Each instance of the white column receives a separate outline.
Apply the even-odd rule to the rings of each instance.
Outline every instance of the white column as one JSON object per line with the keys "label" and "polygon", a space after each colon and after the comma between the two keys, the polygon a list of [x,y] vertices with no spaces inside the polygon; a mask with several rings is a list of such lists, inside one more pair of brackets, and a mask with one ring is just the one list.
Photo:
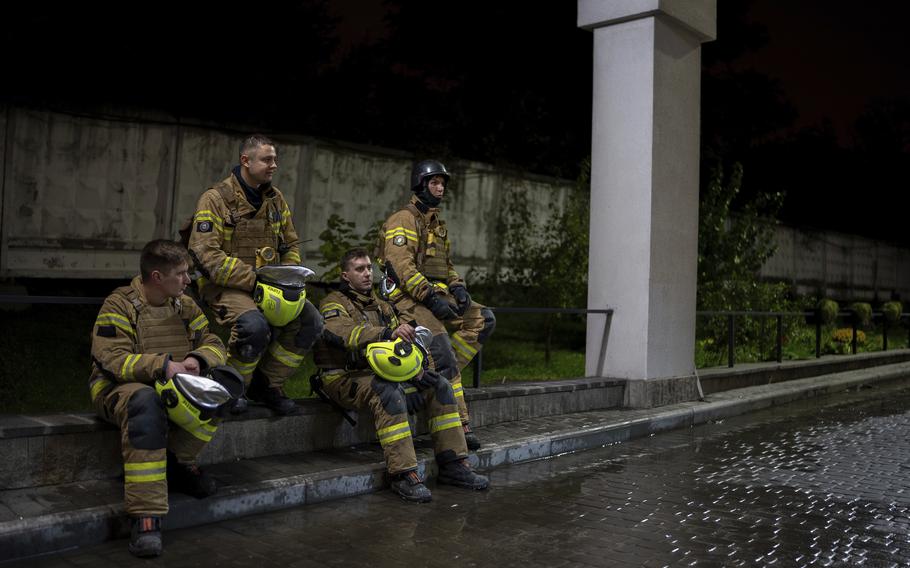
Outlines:
{"label": "white column", "polygon": [[630,379],[626,403],[631,406],[651,406],[695,398],[693,350],[694,346],[697,249],[701,43],[715,36],[716,0],[578,0],[578,26],[594,31],[593,124],[588,308],[611,307],[615,308],[604,361],[600,361],[604,319],[601,315],[588,317],[586,375],[603,376]]}

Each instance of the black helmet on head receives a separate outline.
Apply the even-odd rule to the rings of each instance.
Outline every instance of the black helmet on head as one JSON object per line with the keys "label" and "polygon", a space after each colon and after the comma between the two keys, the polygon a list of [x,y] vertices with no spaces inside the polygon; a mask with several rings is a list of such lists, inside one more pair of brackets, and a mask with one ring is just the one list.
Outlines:
{"label": "black helmet on head", "polygon": [[411,188],[413,192],[418,192],[423,188],[425,180],[437,175],[442,176],[445,180],[447,185],[449,181],[450,175],[445,166],[440,162],[433,160],[424,160],[415,164],[412,170],[411,177]]}

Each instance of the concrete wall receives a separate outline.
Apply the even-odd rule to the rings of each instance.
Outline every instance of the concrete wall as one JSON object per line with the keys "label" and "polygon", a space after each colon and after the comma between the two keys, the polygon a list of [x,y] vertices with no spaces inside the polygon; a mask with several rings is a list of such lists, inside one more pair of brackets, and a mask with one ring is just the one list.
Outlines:
{"label": "concrete wall", "polygon": [[[182,221],[191,216],[197,199],[204,189],[227,176],[236,159],[240,134],[206,126],[170,124],[155,116],[124,120],[89,117],[0,105],[2,216],[0,220],[0,277],[124,278],[136,273],[139,249],[152,238],[174,237]],[[300,137],[289,139],[278,138],[280,167],[275,182],[289,200],[296,227],[304,242],[303,258],[316,269],[320,234],[332,213],[354,222],[360,235],[407,201],[410,168],[416,156],[399,151]],[[500,200],[505,191],[523,191],[539,221],[543,221],[554,206],[560,206],[571,181],[500,171],[484,163],[457,161],[449,163],[455,178],[443,209],[452,234],[457,267],[464,273],[471,267],[485,268],[497,245],[493,234]]]}
{"label": "concrete wall", "polygon": [[841,299],[889,300],[894,294],[905,300],[910,300],[910,250],[886,243],[858,236],[827,231],[816,231],[787,227],[777,227],[775,231],[776,253],[761,270],[761,277],[772,280],[783,280],[793,283],[800,293],[813,293],[820,291],[826,296]]}

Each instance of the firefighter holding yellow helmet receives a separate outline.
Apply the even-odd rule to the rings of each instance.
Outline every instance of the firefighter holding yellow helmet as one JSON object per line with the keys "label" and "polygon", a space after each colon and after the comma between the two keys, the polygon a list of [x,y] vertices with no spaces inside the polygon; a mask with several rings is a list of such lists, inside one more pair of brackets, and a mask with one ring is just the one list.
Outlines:
{"label": "firefighter holding yellow helmet", "polygon": [[369,409],[386,461],[392,489],[407,501],[428,502],[432,497],[418,473],[408,414],[426,408],[429,430],[434,441],[439,483],[480,490],[488,488],[489,480],[473,471],[466,459],[468,452],[452,386],[434,371],[431,357],[421,344],[430,342],[428,330],[401,323],[390,305],[376,297],[372,290],[372,263],[365,249],[352,249],[342,257],[341,289],[329,293],[319,306],[325,321],[325,331],[314,351],[315,361],[321,372],[313,387],[342,409]]}
{"label": "firefighter holding yellow helmet", "polygon": [[121,429],[126,511],[132,517],[132,531],[129,549],[135,556],[157,556],[162,550],[160,527],[161,517],[168,512],[168,488],[201,498],[214,494],[216,482],[195,465],[196,458],[217,430],[217,412],[225,404],[242,394],[242,380],[228,368],[214,381],[200,375],[211,374],[226,362],[227,355],[221,340],[209,330],[207,318],[191,298],[183,293],[189,282],[187,252],[178,242],[157,240],[147,244],[140,254],[140,274],[129,285],[117,289],[105,300],[94,325],[92,336],[92,371],[89,384],[93,407],[100,417]]}
{"label": "firefighter holding yellow helmet", "polygon": [[[314,306],[306,300],[302,279],[308,270],[300,266],[299,239],[292,220],[289,207],[280,190],[272,185],[272,178],[278,167],[278,158],[274,141],[257,134],[246,138],[240,145],[240,161],[229,177],[205,191],[199,199],[189,230],[188,248],[201,277],[197,280],[200,296],[212,309],[219,324],[230,328],[229,362],[243,377],[249,387],[248,396],[265,404],[281,415],[298,414],[300,409],[284,392],[283,385],[296,370],[322,331],[322,319]],[[297,270],[274,273],[272,269],[281,266],[293,267]],[[240,400],[232,411],[240,413],[247,409]]]}

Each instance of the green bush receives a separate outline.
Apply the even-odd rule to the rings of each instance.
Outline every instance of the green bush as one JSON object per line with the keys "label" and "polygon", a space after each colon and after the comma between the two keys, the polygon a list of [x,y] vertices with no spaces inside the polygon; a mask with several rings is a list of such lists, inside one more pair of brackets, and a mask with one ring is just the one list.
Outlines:
{"label": "green bush", "polygon": [[839,306],[837,302],[829,299],[820,299],[816,307],[818,316],[821,324],[826,325],[830,325],[834,323],[837,317],[839,310]]}
{"label": "green bush", "polygon": [[887,323],[891,324],[896,323],[900,318],[902,311],[902,304],[898,301],[890,301],[883,304],[881,310]]}
{"label": "green bush", "polygon": [[867,327],[871,323],[872,317],[872,309],[870,303],[860,302],[856,302],[851,305],[850,308],[852,310],[855,323],[859,327]]}

